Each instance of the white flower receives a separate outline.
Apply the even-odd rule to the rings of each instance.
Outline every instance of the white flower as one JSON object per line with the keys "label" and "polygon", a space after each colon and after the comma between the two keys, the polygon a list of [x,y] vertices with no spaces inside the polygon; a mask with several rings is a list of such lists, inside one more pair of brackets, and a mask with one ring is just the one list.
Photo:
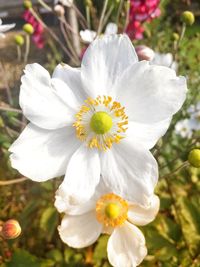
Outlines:
{"label": "white flower", "polygon": [[175,72],[178,68],[177,62],[173,61],[173,57],[171,53],[162,54],[160,53],[155,53],[155,55],[152,61],[151,60],[151,64],[163,66],[169,67],[175,70]]}
{"label": "white flower", "polygon": [[83,248],[93,244],[97,240],[101,233],[106,233],[111,235],[108,241],[107,250],[109,262],[116,267],[133,267],[139,265],[147,254],[147,250],[145,244],[145,239],[141,231],[134,225],[143,226],[153,221],[159,209],[160,200],[155,194],[150,198],[150,204],[147,208],[134,203],[128,202],[115,194],[111,193],[100,184],[97,188],[95,195],[87,202],[80,206],[72,205],[68,205],[66,185],[63,182],[57,192],[55,204],[59,212],[65,212],[65,216],[62,220],[61,224],[58,228],[62,241],[71,247],[78,248]]}
{"label": "white flower", "polygon": [[73,5],[73,0],[54,0],[54,5],[59,4],[59,3],[65,6],[70,7]]}
{"label": "white flower", "polygon": [[125,35],[106,35],[101,38],[97,38],[89,47],[83,57],[81,68],[72,68],[67,65],[59,65],[55,70],[52,78],[44,68],[37,64],[27,65],[25,71],[20,92],[20,105],[24,114],[31,122],[25,129],[10,148],[12,166],[25,176],[35,181],[45,181],[54,177],[64,175],[67,186],[68,194],[80,202],[88,200],[93,193],[100,179],[100,173],[105,183],[112,191],[125,199],[147,205],[158,179],[158,171],[157,162],[149,151],[168,128],[173,114],[180,109],[185,99],[187,89],[185,77],[176,77],[175,72],[169,68],[151,65],[146,61],[138,62],[137,56],[129,38]]}
{"label": "white flower", "polygon": [[5,36],[5,34],[4,33],[15,27],[16,24],[12,23],[14,24],[8,24],[2,25],[2,21],[0,18],[0,38],[4,38]]}
{"label": "white flower", "polygon": [[[86,43],[91,43],[95,38],[97,34],[97,32],[87,29],[85,30],[81,30],[80,33],[81,39]],[[106,35],[117,34],[118,30],[118,26],[114,23],[108,23],[106,27],[105,32],[104,34]]]}
{"label": "white flower", "polygon": [[176,125],[175,126],[175,133],[179,135],[183,138],[190,138],[192,136],[194,125],[193,120],[189,119],[185,119],[178,121]]}
{"label": "white flower", "polygon": [[190,120],[192,125],[192,129],[197,131],[200,130],[200,102],[199,102],[195,105],[193,105],[188,108],[188,112],[190,115]]}

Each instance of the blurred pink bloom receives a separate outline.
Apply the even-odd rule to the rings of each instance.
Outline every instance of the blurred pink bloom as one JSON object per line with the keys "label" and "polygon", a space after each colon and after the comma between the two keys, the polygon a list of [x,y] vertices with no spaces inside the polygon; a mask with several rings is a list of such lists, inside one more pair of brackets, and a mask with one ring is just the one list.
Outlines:
{"label": "blurred pink bloom", "polygon": [[31,24],[33,26],[34,30],[34,34],[32,35],[32,39],[35,44],[37,47],[37,48],[41,49],[43,48],[45,44],[43,35],[44,31],[44,29],[42,25],[36,20],[29,10],[27,10],[23,13],[23,17],[26,22]]}
{"label": "blurred pink bloom", "polygon": [[145,22],[150,22],[161,14],[159,7],[160,0],[131,0],[131,3],[129,17],[129,23],[126,31],[130,38],[135,39],[142,39],[143,37],[144,28],[142,24],[145,20]]}

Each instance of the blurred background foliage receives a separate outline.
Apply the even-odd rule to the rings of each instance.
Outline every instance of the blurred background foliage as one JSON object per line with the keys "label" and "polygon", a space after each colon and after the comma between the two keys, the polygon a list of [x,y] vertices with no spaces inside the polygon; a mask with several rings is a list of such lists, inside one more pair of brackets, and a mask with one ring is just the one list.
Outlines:
{"label": "blurred background foliage", "polygon": [[[200,5],[199,1],[163,0],[161,4],[162,15],[150,23],[145,25],[145,38],[138,41],[133,41],[133,45],[145,44],[157,51],[164,53],[173,52],[173,33],[181,31],[181,24],[180,15],[183,10],[192,10],[196,16],[196,22],[192,27],[188,27],[184,38],[181,43],[177,58],[180,74],[188,77],[188,84],[189,90],[187,100],[183,108],[174,118],[169,130],[152,151],[158,161],[160,170],[160,179],[156,191],[162,201],[160,211],[155,221],[149,225],[141,228],[145,235],[148,249],[148,255],[141,266],[146,267],[200,267],[200,169],[188,167],[172,175],[167,175],[181,165],[187,158],[188,152],[195,147],[200,147],[200,136],[198,131],[189,139],[184,139],[174,133],[174,127],[177,121],[187,116],[186,108],[200,100]],[[107,236],[101,236],[97,243],[90,247],[83,250],[74,250],[62,243],[58,235],[57,228],[61,218],[53,206],[55,192],[62,179],[58,178],[41,184],[28,181],[7,186],[0,186],[0,220],[5,221],[10,218],[18,219],[22,227],[22,234],[18,239],[9,241],[0,239],[0,267],[62,267],[66,266],[75,267],[87,266],[102,267],[110,266],[107,260],[106,251]],[[20,113],[13,111],[0,111],[0,180],[18,179],[21,175],[11,168],[8,159],[8,149],[11,143],[15,140],[22,128]],[[18,109],[18,96],[23,65],[17,63],[13,45],[8,42],[4,48],[0,47],[0,56],[4,63],[5,71],[9,85],[12,89],[13,105]],[[51,71],[58,62],[67,60],[53,42],[49,40],[44,51],[35,53],[36,49],[32,47],[29,62],[41,62]],[[93,23],[97,23],[102,9],[103,1],[92,1],[94,14]],[[109,5],[112,6],[111,21],[115,21],[119,0],[110,0]],[[6,102],[6,95],[3,89],[5,83],[1,77],[0,86],[0,101]],[[77,0],[77,4],[82,12],[85,13],[85,1]],[[125,10],[121,11],[122,22],[125,16]]]}

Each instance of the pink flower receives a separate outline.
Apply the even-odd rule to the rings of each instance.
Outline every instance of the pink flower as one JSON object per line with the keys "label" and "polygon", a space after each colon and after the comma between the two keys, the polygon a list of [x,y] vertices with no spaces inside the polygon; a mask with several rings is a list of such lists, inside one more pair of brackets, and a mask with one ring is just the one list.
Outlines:
{"label": "pink flower", "polygon": [[29,10],[27,10],[23,13],[23,17],[26,22],[31,24],[33,26],[34,30],[34,34],[32,35],[32,39],[35,44],[36,44],[37,48],[41,49],[43,48],[45,44],[43,35],[44,31],[44,29],[42,25],[36,20]]}
{"label": "pink flower", "polygon": [[143,22],[150,22],[161,14],[159,7],[158,7],[160,0],[131,0],[131,4],[129,16],[130,20],[126,31],[130,38],[135,39],[142,39],[143,37],[144,28],[142,25]]}

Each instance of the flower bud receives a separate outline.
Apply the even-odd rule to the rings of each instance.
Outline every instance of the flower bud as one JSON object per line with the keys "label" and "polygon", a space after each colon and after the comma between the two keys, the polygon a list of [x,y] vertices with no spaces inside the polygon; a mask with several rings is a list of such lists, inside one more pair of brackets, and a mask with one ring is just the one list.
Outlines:
{"label": "flower bud", "polygon": [[32,25],[28,23],[26,24],[24,24],[23,28],[24,32],[25,32],[30,35],[32,35],[34,33],[34,29]]}
{"label": "flower bud", "polygon": [[154,58],[155,54],[153,50],[150,48],[144,45],[141,45],[136,47],[136,52],[138,56],[139,60],[146,60],[150,61]]}
{"label": "flower bud", "polygon": [[65,13],[65,10],[63,6],[58,4],[59,5],[55,5],[54,10],[54,11],[58,17],[63,17]]}
{"label": "flower bud", "polygon": [[186,12],[183,12],[181,16],[182,20],[187,26],[191,26],[195,21],[195,18],[193,13],[189,11],[184,11]]}
{"label": "flower bud", "polygon": [[173,39],[174,41],[178,41],[180,37],[178,33],[174,32],[173,35]]}
{"label": "flower bud", "polygon": [[19,221],[13,220],[15,219],[11,219],[7,221],[2,225],[1,232],[1,234],[4,239],[14,239],[18,237],[21,233],[21,228],[18,222]]}
{"label": "flower bud", "polygon": [[194,149],[190,151],[188,158],[189,163],[194,167],[196,168],[200,168],[200,149]]}
{"label": "flower bud", "polygon": [[23,3],[24,8],[27,9],[33,8],[32,7],[32,2],[29,0],[25,0]]}
{"label": "flower bud", "polygon": [[15,42],[18,46],[22,46],[24,43],[24,39],[22,35],[16,35],[15,38]]}

